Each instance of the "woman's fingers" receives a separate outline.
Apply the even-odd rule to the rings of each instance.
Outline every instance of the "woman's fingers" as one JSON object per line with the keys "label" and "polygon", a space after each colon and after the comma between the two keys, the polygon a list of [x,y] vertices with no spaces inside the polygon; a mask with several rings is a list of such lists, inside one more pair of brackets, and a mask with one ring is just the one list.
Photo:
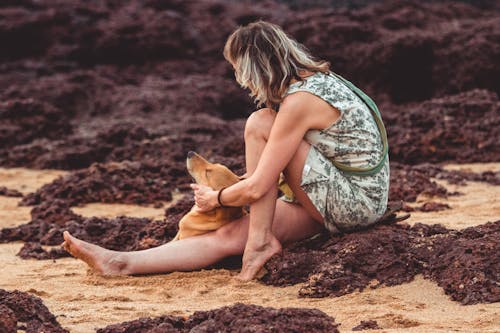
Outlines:
{"label": "woman's fingers", "polygon": [[200,212],[204,212],[212,210],[214,207],[210,203],[210,192],[214,190],[213,189],[207,186],[196,184],[190,184],[190,186],[194,191],[194,196],[196,208],[196,210]]}

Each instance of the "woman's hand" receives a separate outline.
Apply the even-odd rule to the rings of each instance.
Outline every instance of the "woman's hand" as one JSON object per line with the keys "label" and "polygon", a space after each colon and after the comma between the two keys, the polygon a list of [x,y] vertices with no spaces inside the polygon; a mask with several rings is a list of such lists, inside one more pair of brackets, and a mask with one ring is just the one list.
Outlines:
{"label": "woman's hand", "polygon": [[217,198],[218,192],[207,186],[196,184],[190,184],[190,187],[194,190],[195,202],[198,211],[202,212],[206,212],[214,209],[219,206]]}

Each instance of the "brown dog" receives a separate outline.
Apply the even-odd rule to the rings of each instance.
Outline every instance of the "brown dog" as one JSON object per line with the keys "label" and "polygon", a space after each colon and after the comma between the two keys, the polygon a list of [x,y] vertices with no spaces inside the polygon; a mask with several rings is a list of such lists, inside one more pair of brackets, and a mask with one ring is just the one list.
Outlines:
{"label": "brown dog", "polygon": [[[194,236],[199,235],[216,230],[222,226],[247,214],[244,208],[240,207],[235,207],[225,208],[219,207],[207,212],[199,212],[193,207],[190,212],[185,215],[179,222],[179,230],[173,241]],[[198,184],[208,186],[215,190],[219,190],[238,182],[240,178],[223,165],[210,163],[195,152],[190,151],[187,156],[187,169],[190,174]]]}

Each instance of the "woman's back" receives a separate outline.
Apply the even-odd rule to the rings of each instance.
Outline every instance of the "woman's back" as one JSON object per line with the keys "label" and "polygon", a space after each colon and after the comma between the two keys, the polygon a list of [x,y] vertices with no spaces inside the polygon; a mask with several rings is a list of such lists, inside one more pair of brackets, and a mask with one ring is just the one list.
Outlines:
{"label": "woman's back", "polygon": [[340,111],[340,116],[332,125],[321,130],[310,129],[305,137],[306,141],[317,148],[324,156],[347,165],[359,167],[367,167],[376,165],[382,158],[383,147],[380,133],[371,112],[363,101],[340,80],[332,74],[317,73],[307,77],[304,81],[292,83],[287,91],[286,95],[299,91],[305,91],[313,94],[321,98]]}
{"label": "woman's back", "polygon": [[[361,175],[343,172],[335,167],[332,160],[349,166],[366,168],[375,166],[381,161],[384,155],[384,148],[379,129],[373,115],[364,101],[360,98],[336,76],[331,73],[316,72],[299,82],[292,83],[287,90],[286,95],[301,91],[310,93],[322,99],[339,111],[340,115],[334,123],[322,129],[309,129],[304,138],[312,147],[306,162],[303,172],[301,185],[311,198],[318,210],[339,229],[346,230],[373,223],[384,213],[388,200],[389,178],[389,158],[384,159],[381,169],[373,175]],[[335,231],[330,224],[329,230]]]}

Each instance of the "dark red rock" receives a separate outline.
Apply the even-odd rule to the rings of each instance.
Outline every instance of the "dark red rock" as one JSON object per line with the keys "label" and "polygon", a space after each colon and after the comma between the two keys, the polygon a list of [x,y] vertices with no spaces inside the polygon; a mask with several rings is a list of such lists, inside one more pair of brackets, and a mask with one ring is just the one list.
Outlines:
{"label": "dark red rock", "polygon": [[411,281],[416,274],[421,274],[437,282],[453,300],[466,304],[500,301],[500,289],[497,285],[499,264],[496,254],[500,249],[500,245],[497,240],[500,235],[500,220],[460,231],[446,229],[442,226],[417,224],[411,227],[407,225],[383,225],[355,233],[333,237],[323,236],[301,242],[285,249],[282,255],[273,257],[265,266],[269,273],[261,279],[266,284],[283,286],[306,282],[299,292],[299,296],[311,297],[340,296],[358,290],[362,290],[369,285],[373,288],[383,285],[394,285]]}
{"label": "dark red rock", "polygon": [[339,332],[333,318],[316,309],[284,308],[278,309],[246,304],[236,303],[236,304],[208,311],[197,311],[186,319],[174,316],[164,316],[153,318],[143,318],[128,322],[108,326],[97,330],[98,333],[132,332],[195,332],[261,332],[265,331],[278,332],[325,332],[332,333]]}
{"label": "dark red rock", "polygon": [[35,259],[42,260],[55,259],[63,257],[68,257],[69,255],[65,250],[61,248],[55,249],[51,249],[48,251],[42,247],[39,243],[26,242],[20,250],[17,255],[24,259]]}
{"label": "dark red rock", "polygon": [[87,27],[85,33],[87,38],[78,41],[78,47],[70,53],[72,58],[84,63],[111,63],[120,64],[139,63],[159,59],[187,57],[195,55],[199,48],[197,40],[199,34],[188,21],[186,17],[173,10],[165,10],[159,11],[144,6],[138,1],[131,1],[109,11],[105,20],[99,20],[93,27]]}
{"label": "dark red rock", "polygon": [[411,164],[427,162],[433,163],[452,160],[456,162],[481,161],[498,161],[500,157],[500,146],[497,139],[500,126],[500,104],[497,94],[484,90],[472,90],[455,95],[450,95],[411,106],[403,107],[398,107],[384,114],[384,118],[388,132],[390,147],[390,154],[393,160]]}
{"label": "dark red rock", "polygon": [[98,329],[97,332],[102,333],[127,332],[140,332],[147,333],[160,332],[171,333],[184,332],[180,329],[183,327],[184,321],[183,317],[171,316],[161,316],[154,318],[142,318],[117,324],[110,325],[103,328]]}
{"label": "dark red rock", "polygon": [[442,210],[451,209],[451,208],[448,204],[435,202],[428,202],[414,209],[425,212],[441,211]]}
{"label": "dark red rock", "polygon": [[497,44],[493,45],[491,41],[497,40],[500,33],[498,21],[498,8],[483,10],[472,5],[452,1],[444,3],[408,1],[386,1],[358,9],[316,8],[297,11],[295,15],[289,17],[285,25],[288,31],[320,57],[330,60],[334,69],[368,91],[381,104],[388,102],[397,104],[424,100],[475,88],[484,88],[498,93],[499,84],[498,79],[500,49]]}
{"label": "dark red rock", "polygon": [[394,201],[403,200],[407,202],[414,202],[420,194],[431,197],[440,197],[445,198],[452,195],[459,195],[460,193],[447,191],[446,188],[436,183],[432,178],[444,180],[451,184],[455,184],[466,185],[466,181],[479,181],[488,183],[492,185],[500,185],[500,172],[494,172],[490,171],[477,173],[452,170],[453,171],[446,170],[439,166],[427,163],[412,165],[403,164],[395,162],[391,162],[389,200]]}
{"label": "dark red rock", "polygon": [[250,108],[248,97],[235,83],[226,79],[215,80],[207,75],[188,75],[180,78],[149,80],[138,86],[129,84],[116,87],[112,87],[109,79],[105,79],[88,71],[79,71],[69,74],[49,76],[34,82],[24,82],[9,87],[4,94],[8,98],[27,95],[43,95],[41,98],[63,110],[65,115],[64,121],[71,123],[77,130],[73,133],[54,132],[52,140],[48,141],[29,128],[26,128],[27,139],[20,145],[12,147],[0,147],[0,163],[6,166],[24,165],[39,168],[78,169],[87,167],[94,162],[141,160],[145,158],[159,158],[165,163],[180,156],[183,160],[186,152],[194,147],[209,147],[218,149],[231,144],[242,130],[242,122],[225,122],[217,118],[234,119],[247,115]]}
{"label": "dark red rock", "polygon": [[22,193],[17,190],[13,189],[10,189],[4,186],[0,186],[0,195],[4,196],[13,197],[22,197],[23,195]]}
{"label": "dark red rock", "polygon": [[[24,197],[21,204],[26,205],[35,205],[46,202],[52,202],[56,199],[63,200],[68,205],[74,205],[92,202],[115,202],[139,204],[155,203],[159,201],[167,201],[171,199],[171,192],[176,189],[189,190],[188,185],[191,180],[185,168],[184,163],[170,163],[170,165],[162,165],[160,161],[146,161],[142,162],[128,162],[101,164],[94,164],[89,168],[74,172],[67,176],[58,178],[51,183],[45,185],[34,193],[29,194]],[[412,166],[393,163],[391,170],[391,184],[389,197],[391,201],[403,200],[408,201],[414,201],[419,194],[444,197],[451,194],[447,192],[445,188],[432,181],[430,177],[448,179],[455,183],[467,180],[486,181],[493,183],[497,182],[499,176],[491,172],[480,175],[453,171],[446,171],[438,167],[426,165]],[[217,158],[216,160],[229,166],[238,173],[243,173],[243,157],[234,158]]]}
{"label": "dark red rock", "polygon": [[[40,245],[59,245],[64,229],[82,238],[116,250],[136,250],[164,244],[175,234],[178,220],[193,204],[189,196],[168,211],[164,221],[120,217],[113,219],[87,218],[72,213],[70,206],[92,202],[112,202],[159,205],[170,198],[172,190],[191,191],[184,161],[186,152],[193,149],[210,159],[226,164],[237,173],[244,173],[243,119],[256,108],[235,81],[233,71],[220,52],[228,35],[238,26],[262,18],[279,24],[293,37],[304,44],[319,58],[330,60],[333,68],[367,92],[379,104],[389,135],[391,167],[390,200],[415,201],[419,194],[444,197],[452,194],[431,179],[436,178],[459,184],[473,179],[500,185],[499,172],[471,173],[446,171],[432,163],[498,161],[500,157],[499,132],[499,4],[486,0],[472,4],[457,2],[386,1],[369,6],[333,7],[330,1],[315,1],[320,8],[298,1],[292,7],[273,1],[259,1],[251,5],[221,0],[199,1],[95,1],[91,2],[10,0],[0,4],[0,42],[4,46],[0,60],[0,166],[73,170],[69,175],[60,178],[23,198],[23,204],[35,205],[30,223],[0,230],[0,241],[26,240],[21,256],[47,258],[63,254],[45,252]],[[498,301],[497,264],[490,260],[498,249],[498,222],[454,232],[439,226],[382,225],[357,233],[330,238],[326,235],[286,248],[283,257],[271,259],[266,282],[280,285],[307,282],[300,295],[315,297],[343,294],[364,288],[375,278],[382,284],[400,284],[420,273],[436,281],[455,299],[465,304]],[[444,208],[431,203],[421,210]]]}
{"label": "dark red rock", "polygon": [[[46,68],[52,63],[46,64],[39,64],[35,65],[30,63],[29,66],[23,65],[14,69],[19,72],[18,76],[8,77],[6,82],[2,82],[3,76],[0,76],[0,81],[5,88],[1,95],[6,99],[35,98],[51,105],[62,111],[67,120],[69,120],[76,116],[82,118],[86,116],[95,116],[98,109],[100,114],[105,114],[109,111],[106,109],[107,103],[108,95],[112,93],[118,79],[114,76],[107,75],[100,70],[91,70],[71,68]],[[75,123],[76,127],[83,125],[80,123]],[[36,75],[36,80],[31,77]]]}
{"label": "dark red rock", "polygon": [[467,181],[477,181],[486,182],[492,185],[500,185],[500,172],[487,171],[478,173],[461,171],[446,171],[439,168],[433,167],[435,168],[429,168],[428,172],[430,176],[446,180],[451,184],[458,184],[465,185]]}
{"label": "dark red rock", "polygon": [[49,104],[40,102],[33,99],[28,99],[18,100],[14,99],[5,101],[0,103],[0,141],[3,147],[9,147],[30,142],[36,138],[45,137],[45,138],[54,139],[71,131],[71,127],[66,123],[67,119],[63,112]]}
{"label": "dark red rock", "polygon": [[[137,153],[151,146],[150,141],[169,136],[173,144],[187,124],[204,123],[207,119],[197,119],[203,114],[229,119],[245,117],[253,108],[246,94],[234,81],[234,74],[221,55],[224,40],[236,26],[260,18],[275,22],[321,57],[331,60],[333,68],[370,93],[380,105],[388,126],[392,159],[406,163],[430,161],[498,161],[498,147],[495,143],[498,107],[498,62],[500,51],[494,42],[498,37],[498,6],[476,6],[452,2],[444,4],[391,1],[356,9],[328,8],[292,10],[285,5],[270,1],[259,2],[251,6],[224,1],[174,2],[92,2],[78,3],[52,0],[44,3],[28,1],[3,4],[0,34],[9,40],[22,40],[27,49],[13,42],[6,51],[6,61],[0,65],[0,96],[3,101],[32,99],[61,111],[66,120],[59,124],[46,117],[40,124],[49,124],[58,131],[25,131],[8,147],[0,146],[0,164],[6,166],[28,166],[38,168],[78,169],[88,167],[91,163],[139,159]],[[149,134],[147,138],[132,137],[122,144],[108,140],[101,134],[132,125]],[[204,141],[200,136],[192,143],[198,145]],[[227,136],[229,142],[231,136],[242,136],[240,131]],[[405,104],[430,100],[422,105]],[[452,121],[442,121],[454,113]]]}
{"label": "dark red rock", "polygon": [[375,320],[361,320],[359,325],[356,326],[351,329],[354,331],[368,330],[377,329],[382,329]]}
{"label": "dark red rock", "polygon": [[0,332],[9,333],[13,333],[17,332],[17,318],[14,312],[8,307],[2,304],[1,306],[0,304]]}
{"label": "dark red rock", "polygon": [[[0,243],[5,242],[21,240],[27,242],[34,242],[46,245],[57,245],[61,244],[63,240],[62,236],[62,232],[68,223],[80,223],[84,218],[72,212],[67,203],[61,200],[56,200],[44,203],[33,208],[31,212],[31,221],[25,224],[9,228],[4,228],[0,230]],[[34,257],[38,257],[37,253]],[[24,253],[27,253],[25,248]],[[35,249],[35,252],[39,250]]]}
{"label": "dark red rock", "polygon": [[475,227],[470,227],[461,231],[454,237],[438,237],[430,243],[432,255],[428,260],[428,265],[423,272],[425,276],[437,282],[453,300],[466,304],[472,304],[488,302],[500,302],[500,287],[498,283],[500,276],[500,263],[496,254],[500,249],[499,237],[500,221],[489,223]]}
{"label": "dark red rock", "polygon": [[447,197],[448,191],[442,186],[431,180],[429,173],[425,167],[408,165],[392,162],[391,165],[390,179],[389,200],[393,201],[402,200],[409,202],[414,202],[419,194],[424,194],[430,196]]}
{"label": "dark red rock", "polygon": [[0,44],[3,45],[0,55],[0,59],[4,60],[7,59],[11,60],[22,57],[29,56],[36,56],[44,53],[53,41],[51,35],[55,25],[59,24],[65,19],[59,15],[55,9],[39,10],[32,10],[35,8],[6,7],[8,8],[0,8]]}
{"label": "dark red rock", "polygon": [[3,326],[8,329],[4,332],[16,332],[18,329],[9,330],[12,326],[16,327],[21,324],[25,325],[24,331],[28,333],[44,332],[57,333],[67,333],[68,331],[60,326],[55,317],[47,308],[39,297],[23,292],[15,290],[11,292],[1,289],[0,290],[0,328]]}
{"label": "dark red rock", "polygon": [[178,221],[190,210],[194,203],[192,196],[187,196],[166,210],[166,218],[162,220],[153,220],[145,218],[135,218],[123,216],[111,219],[94,217],[86,218],[74,213],[65,201],[57,199],[52,202],[39,205],[33,208],[31,212],[32,220],[25,224],[16,227],[0,229],[0,243],[21,240],[26,242],[18,254],[21,258],[53,259],[70,255],[58,247],[47,251],[41,245],[57,246],[63,242],[62,233],[67,230],[77,237],[110,249],[131,251],[145,249],[161,245],[171,240],[176,234],[178,230]]}
{"label": "dark red rock", "polygon": [[[300,291],[300,296],[315,297],[336,296],[364,289],[373,280],[378,281],[378,285],[394,285],[412,280],[415,275],[421,273],[439,283],[452,298],[466,304],[481,302],[496,302],[500,297],[500,292],[494,283],[498,264],[495,260],[495,254],[499,249],[497,240],[500,230],[500,221],[460,231],[449,230],[441,226],[417,225],[413,227],[402,225],[383,225],[341,236],[324,235],[292,245],[284,250],[283,255],[272,258],[266,265],[269,274],[262,279],[266,283],[277,285],[289,285],[303,282],[307,283]],[[25,246],[20,253],[23,257],[50,258],[61,256],[61,252],[47,253],[37,243],[48,245],[58,245],[62,240],[62,230],[68,230],[78,237],[111,249],[128,251],[148,248],[164,244],[176,234],[178,221],[193,205],[192,196],[188,195],[166,211],[167,218],[163,221],[153,221],[146,219],[119,217],[114,219],[84,218],[74,214],[62,200],[56,201],[57,206],[46,204],[35,207],[32,212],[32,221],[19,227],[2,229],[0,236],[1,241],[23,240],[34,242]]]}
{"label": "dark red rock", "polygon": [[57,179],[51,183],[45,185],[35,193],[25,197],[22,203],[29,205],[37,204],[58,199],[62,199],[70,205],[93,202],[117,202],[137,204],[171,200],[171,192],[175,187],[175,173],[187,173],[181,169],[177,169],[150,163],[126,162],[103,164],[94,163],[88,168]]}

